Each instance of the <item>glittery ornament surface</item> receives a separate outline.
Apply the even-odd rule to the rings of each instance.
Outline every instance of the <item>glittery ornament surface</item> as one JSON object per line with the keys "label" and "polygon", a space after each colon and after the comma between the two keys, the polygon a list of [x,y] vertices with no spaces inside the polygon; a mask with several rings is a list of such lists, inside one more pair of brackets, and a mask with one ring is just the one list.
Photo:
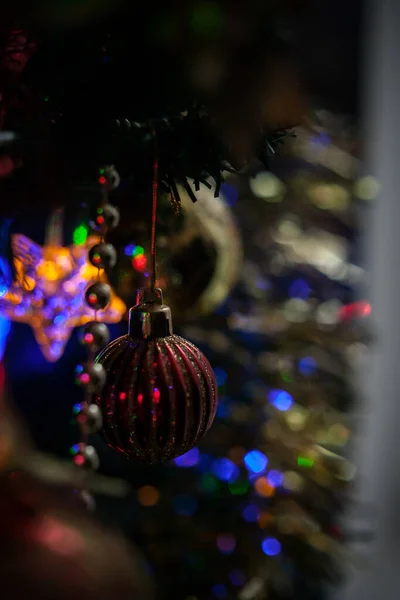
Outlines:
{"label": "glittery ornament surface", "polygon": [[133,338],[126,334],[108,345],[97,358],[107,371],[107,383],[96,400],[103,414],[103,434],[108,445],[130,457],[152,464],[175,458],[195,446],[208,430],[215,417],[217,402],[217,385],[210,365],[199,349],[187,340],[176,335],[146,340]]}

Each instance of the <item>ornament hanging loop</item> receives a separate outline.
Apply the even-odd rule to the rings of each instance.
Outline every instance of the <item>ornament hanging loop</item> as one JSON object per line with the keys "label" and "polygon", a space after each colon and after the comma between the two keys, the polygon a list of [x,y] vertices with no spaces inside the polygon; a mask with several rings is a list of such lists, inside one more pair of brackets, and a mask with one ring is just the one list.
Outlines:
{"label": "ornament hanging loop", "polygon": [[137,291],[136,302],[137,305],[145,303],[156,303],[162,305],[163,303],[163,296],[161,288],[141,288]]}

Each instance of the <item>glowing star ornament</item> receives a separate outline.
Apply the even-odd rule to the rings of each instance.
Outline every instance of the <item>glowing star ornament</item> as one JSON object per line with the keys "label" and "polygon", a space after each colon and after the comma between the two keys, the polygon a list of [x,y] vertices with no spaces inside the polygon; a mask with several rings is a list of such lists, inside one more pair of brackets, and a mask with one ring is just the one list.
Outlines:
{"label": "glowing star ornament", "polygon": [[119,323],[127,307],[113,292],[106,283],[105,273],[88,261],[88,249],[100,242],[100,238],[96,236],[81,236],[80,243],[65,247],[61,245],[63,212],[58,210],[52,217],[48,228],[46,244],[42,247],[23,235],[17,234],[12,237],[12,242],[16,280],[0,299],[0,313],[13,321],[29,324],[44,355],[49,362],[55,362],[61,357],[74,328],[84,325],[94,319],[96,302],[92,308],[86,303],[85,296],[87,288],[93,284],[104,285],[109,291],[109,302],[104,308],[96,310],[96,321],[107,323]]}

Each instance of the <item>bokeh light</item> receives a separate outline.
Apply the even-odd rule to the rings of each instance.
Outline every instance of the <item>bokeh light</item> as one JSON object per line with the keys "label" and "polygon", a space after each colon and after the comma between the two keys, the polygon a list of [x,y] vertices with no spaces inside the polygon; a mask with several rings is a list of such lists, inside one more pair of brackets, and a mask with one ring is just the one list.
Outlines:
{"label": "bokeh light", "polygon": [[188,468],[196,466],[199,462],[200,458],[200,451],[195,447],[190,450],[186,453],[174,459],[174,463],[179,467]]}
{"label": "bokeh light", "polygon": [[245,521],[249,523],[254,523],[258,521],[259,516],[261,512],[260,508],[256,505],[252,504],[244,507],[242,511],[242,515]]}
{"label": "bokeh light", "polygon": [[213,369],[215,377],[218,387],[223,387],[226,383],[227,377],[227,373],[221,368],[217,367]]}
{"label": "bokeh light", "polygon": [[307,300],[310,294],[311,290],[310,286],[308,284],[305,280],[299,278],[299,279],[294,280],[291,284],[289,288],[289,296],[292,298],[299,298],[303,300]]}
{"label": "bokeh light", "polygon": [[355,183],[354,188],[354,192],[357,197],[362,200],[369,201],[375,200],[378,196],[381,190],[381,185],[375,177],[371,176],[365,176],[358,179]]}
{"label": "bokeh light", "polygon": [[269,498],[273,496],[275,492],[275,486],[271,485],[266,477],[261,477],[256,480],[256,481],[254,485],[254,488],[258,495],[265,498]]}
{"label": "bokeh light", "polygon": [[217,598],[222,599],[226,598],[228,596],[228,592],[226,586],[222,584],[217,584],[212,587],[212,591],[213,595]]}
{"label": "bokeh light", "polygon": [[138,489],[137,496],[138,502],[142,505],[147,507],[151,507],[157,505],[160,497],[160,493],[158,489],[153,486],[149,485],[145,485]]}
{"label": "bokeh light", "polygon": [[282,485],[284,478],[284,477],[283,473],[277,470],[270,470],[267,476],[267,480],[269,484],[273,487],[278,487]]}
{"label": "bokeh light", "polygon": [[268,556],[277,556],[281,551],[281,545],[279,541],[275,538],[269,537],[271,538],[265,538],[262,543],[262,549],[264,553]]}
{"label": "bokeh light", "polygon": [[285,411],[289,410],[293,403],[293,399],[291,395],[287,391],[279,389],[272,389],[268,394],[268,398],[270,402],[274,407],[280,411]]}
{"label": "bokeh light", "polygon": [[244,458],[244,463],[246,467],[250,472],[255,473],[259,473],[263,472],[266,468],[268,464],[268,460],[266,456],[261,452],[257,450],[253,450],[247,453]]}
{"label": "bokeh light", "polygon": [[277,202],[281,201],[285,191],[285,184],[272,173],[268,171],[262,171],[254,177],[250,179],[249,184],[251,190],[254,195],[269,202]]}
{"label": "bokeh light", "polygon": [[242,465],[243,463],[246,452],[245,448],[239,446],[235,446],[230,449],[228,453],[228,457],[237,465]]}
{"label": "bokeh light", "polygon": [[216,477],[222,481],[230,483],[234,482],[238,479],[239,475],[239,469],[230,459],[226,458],[222,458],[214,461],[211,466],[211,471]]}
{"label": "bokeh light", "polygon": [[307,376],[314,374],[317,369],[317,365],[316,361],[313,357],[309,356],[308,356],[301,358],[298,363],[298,367],[301,374]]}
{"label": "bokeh light", "polygon": [[236,545],[236,540],[234,536],[230,534],[219,534],[217,537],[217,546],[220,552],[227,555],[232,554],[235,549]]}

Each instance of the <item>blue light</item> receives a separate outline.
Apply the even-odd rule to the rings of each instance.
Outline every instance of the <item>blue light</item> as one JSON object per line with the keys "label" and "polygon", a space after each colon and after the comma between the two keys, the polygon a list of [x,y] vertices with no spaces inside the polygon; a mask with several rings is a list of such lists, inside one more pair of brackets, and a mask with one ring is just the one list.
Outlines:
{"label": "blue light", "polygon": [[178,515],[183,516],[192,516],[196,512],[198,505],[196,498],[192,496],[184,494],[176,497],[173,501],[174,510]]}
{"label": "blue light", "polygon": [[78,414],[82,409],[82,405],[79,403],[78,403],[73,406],[73,412],[74,414]]}
{"label": "blue light", "polygon": [[311,289],[306,281],[302,279],[297,279],[292,282],[289,288],[289,296],[292,298],[299,298],[305,300],[310,296]]}
{"label": "blue light", "polygon": [[268,556],[275,556],[279,554],[281,550],[281,545],[277,539],[273,538],[267,538],[263,540],[262,545],[262,549],[264,553]]}
{"label": "blue light", "polygon": [[232,185],[230,184],[224,183],[221,187],[221,191],[224,198],[228,206],[232,207],[237,202],[239,194],[238,190]]}
{"label": "blue light", "polygon": [[245,465],[248,470],[254,473],[259,473],[263,472],[266,468],[268,463],[268,459],[261,451],[253,450],[245,455],[244,460]]}
{"label": "blue light", "polygon": [[218,387],[222,386],[226,383],[227,377],[227,373],[222,369],[218,367],[214,369],[214,373],[215,377]]}
{"label": "blue light", "polygon": [[212,460],[210,456],[206,454],[200,454],[200,457],[198,462],[196,466],[196,470],[203,473],[208,471],[210,467],[211,460]]}
{"label": "blue light", "polygon": [[225,396],[220,396],[219,398],[216,415],[219,418],[224,419],[229,417],[230,415],[230,408],[229,403],[231,399],[229,397]]}
{"label": "blue light", "polygon": [[212,587],[212,592],[214,596],[220,599],[222,599],[226,598],[228,593],[227,590],[226,586],[222,584],[217,584]]}
{"label": "blue light", "polygon": [[320,131],[319,139],[320,143],[324,145],[328,145],[331,143],[331,139],[330,137],[327,133],[322,131],[321,133]]}
{"label": "blue light", "polygon": [[269,484],[273,487],[277,487],[281,486],[284,480],[284,474],[279,471],[275,470],[271,470],[268,474],[267,476],[267,480]]}
{"label": "blue light", "polygon": [[239,587],[244,585],[246,578],[245,574],[240,570],[235,569],[229,574],[229,578],[232,584]]}
{"label": "blue light", "polygon": [[293,399],[291,395],[286,391],[278,389],[274,389],[269,392],[269,399],[272,405],[276,408],[281,411],[285,411],[289,410],[293,403]]}
{"label": "blue light", "polygon": [[[61,298],[58,296],[54,296],[48,299],[48,305],[53,308],[57,308],[60,304],[61,302]],[[85,284],[86,286],[86,281]]]}
{"label": "blue light", "polygon": [[195,447],[190,450],[186,453],[174,459],[175,464],[179,467],[188,468],[192,467],[198,464],[200,457],[200,451]]}
{"label": "blue light", "polygon": [[298,366],[299,370],[302,375],[311,375],[315,372],[317,368],[317,364],[314,358],[309,356],[307,357],[303,357],[303,358],[299,360]]}
{"label": "blue light", "polygon": [[6,345],[7,338],[11,328],[11,324],[9,320],[5,317],[2,315],[0,315],[0,361],[3,357]]}
{"label": "blue light", "polygon": [[128,244],[124,249],[124,254],[129,257],[132,257],[134,254],[136,247],[136,245],[132,243],[133,244]]}
{"label": "blue light", "polygon": [[242,511],[242,515],[245,521],[251,523],[257,522],[258,518],[260,514],[260,508],[255,505],[247,505]]}
{"label": "blue light", "polygon": [[266,279],[262,277],[259,277],[255,279],[256,286],[259,290],[266,291],[269,289],[270,289],[271,285],[269,281]]}
{"label": "blue light", "polygon": [[230,460],[226,458],[222,458],[214,461],[211,466],[211,471],[216,477],[222,481],[226,482],[231,483],[235,482],[239,476],[239,470],[237,466]]}
{"label": "blue light", "polygon": [[330,145],[331,141],[331,139],[329,135],[325,132],[321,132],[319,135],[317,134],[310,137],[309,140],[311,144],[326,146]]}
{"label": "blue light", "polygon": [[8,286],[3,282],[1,282],[0,285],[0,298],[4,297],[8,290]]}
{"label": "blue light", "polygon": [[[72,298],[70,305],[71,303],[71,308],[78,308],[81,304],[82,300],[78,293],[73,299]],[[85,281],[84,284],[86,285]]]}
{"label": "blue light", "polygon": [[67,317],[63,314],[58,314],[60,315],[55,316],[53,320],[53,323],[58,326],[61,326],[65,322]]}

